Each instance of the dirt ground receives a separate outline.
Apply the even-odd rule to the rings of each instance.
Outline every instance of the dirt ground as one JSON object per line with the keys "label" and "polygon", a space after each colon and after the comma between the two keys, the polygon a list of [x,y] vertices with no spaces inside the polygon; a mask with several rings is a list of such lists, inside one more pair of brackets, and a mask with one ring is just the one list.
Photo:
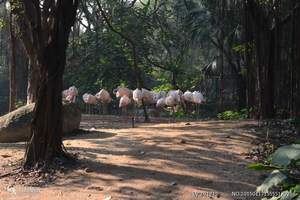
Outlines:
{"label": "dirt ground", "polygon": [[[67,138],[64,143],[69,152],[79,153],[81,167],[70,172],[58,174],[58,178],[53,183],[40,187],[32,187],[13,182],[10,177],[0,179],[0,200],[108,200],[120,199],[153,200],[176,199],[180,200],[205,199],[247,199],[232,196],[232,192],[246,192],[254,191],[256,186],[263,181],[264,174],[247,169],[247,165],[250,161],[245,159],[244,155],[251,147],[251,142],[256,138],[254,128],[258,122],[252,121],[198,121],[169,123],[169,120],[156,119],[153,123],[146,124],[138,123],[136,128],[131,129],[131,118],[106,116],[84,116],[81,127],[93,131],[89,134],[79,135]],[[5,167],[21,159],[24,153],[24,142],[15,144],[0,144],[0,174],[5,172]]]}

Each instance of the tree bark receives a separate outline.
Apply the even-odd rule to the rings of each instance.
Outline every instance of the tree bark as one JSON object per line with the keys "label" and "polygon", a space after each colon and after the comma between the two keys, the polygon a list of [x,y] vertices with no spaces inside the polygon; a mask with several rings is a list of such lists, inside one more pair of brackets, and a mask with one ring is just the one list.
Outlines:
{"label": "tree bark", "polygon": [[296,118],[300,118],[300,24],[299,20],[300,14],[300,9],[294,9],[292,14],[293,19],[292,26],[294,27],[293,32],[294,39],[293,37],[294,44],[293,42],[293,45],[292,43],[294,51],[293,58],[292,64],[293,62],[293,77],[292,81],[293,85],[292,96],[293,99],[292,104],[293,104],[292,109],[292,117]]}
{"label": "tree bark", "polygon": [[218,59],[219,70],[220,74],[219,79],[219,112],[222,112],[224,109],[224,68],[224,54],[223,56],[224,48],[224,39],[223,20],[225,13],[225,4],[224,0],[220,0],[218,9],[219,9],[219,31],[218,40],[220,44]]}
{"label": "tree bark", "polygon": [[246,108],[247,96],[247,87],[246,80],[244,76],[241,71],[240,60],[240,58],[237,58],[237,62],[238,70],[236,70],[236,79],[237,87],[238,93],[237,91],[238,97],[238,106],[239,110],[244,109]]}
{"label": "tree bark", "polygon": [[252,48],[253,41],[253,37],[251,29],[251,17],[249,12],[249,8],[246,1],[244,1],[244,22],[245,46],[245,53],[244,58],[245,56],[245,62],[247,70],[246,85],[247,104],[248,114],[249,112],[248,117],[254,117],[251,115],[255,114],[252,112],[255,110],[256,104],[256,78],[255,73],[256,75],[256,70],[253,59],[253,46]]}
{"label": "tree bark", "polygon": [[253,0],[249,0],[247,4],[249,11],[250,11],[253,22],[254,38],[256,50],[256,55],[258,70],[257,72],[258,76],[259,101],[259,114],[260,118],[273,118],[275,113],[274,112],[274,74],[273,74],[275,58],[275,52],[274,48],[275,40],[275,33],[273,29],[269,28],[269,19],[265,15],[262,9]]}
{"label": "tree bark", "polygon": [[[58,68],[55,70],[45,70],[42,75],[43,79],[41,80],[36,104],[35,111],[34,119],[32,125],[32,136],[27,147],[25,165],[28,166],[32,166],[37,163],[41,163],[44,161],[51,161],[52,158],[61,155],[63,151],[62,146],[62,99],[61,95],[62,87],[62,77],[64,64],[57,60],[56,63],[44,66],[45,69]],[[61,56],[59,55],[47,55],[55,60]],[[59,70],[59,73],[55,72]]]}
{"label": "tree bark", "polygon": [[9,112],[11,112],[15,110],[16,108],[17,87],[16,82],[16,39],[14,31],[13,19],[13,15],[11,11],[10,13],[9,22],[10,40],[10,53],[9,72]]}
{"label": "tree bark", "polygon": [[37,66],[36,59],[32,58],[33,59],[29,59],[28,68],[28,79],[27,96],[27,105],[33,103],[37,102],[36,101],[38,89],[38,85],[40,80],[40,76],[39,67]]}
{"label": "tree bark", "polygon": [[172,71],[172,86],[174,90],[178,90],[179,88],[177,83],[177,79],[178,73],[176,71]]}
{"label": "tree bark", "polygon": [[62,135],[62,100],[63,74],[66,61],[66,49],[68,45],[68,40],[71,29],[75,21],[77,8],[78,4],[78,0],[59,0],[55,1],[47,0],[43,1],[43,8],[42,10],[38,1],[27,1],[23,0],[21,3],[14,6],[14,11],[18,18],[18,25],[20,29],[22,28],[21,38],[31,63],[31,66],[36,65],[39,70],[40,77],[38,81],[38,90],[35,106],[30,139],[27,145],[24,161],[24,167],[29,168],[46,164],[52,161],[53,158],[67,155],[63,152]]}

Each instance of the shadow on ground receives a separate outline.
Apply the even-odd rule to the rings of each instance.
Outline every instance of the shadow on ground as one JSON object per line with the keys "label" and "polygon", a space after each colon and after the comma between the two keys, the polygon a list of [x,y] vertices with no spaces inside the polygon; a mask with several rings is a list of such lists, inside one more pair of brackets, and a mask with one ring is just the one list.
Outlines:
{"label": "shadow on ground", "polygon": [[[65,144],[69,152],[79,153],[79,164],[73,166],[73,170],[66,172],[59,181],[55,182],[51,186],[62,188],[71,188],[75,191],[95,185],[100,187],[99,191],[107,192],[107,187],[110,194],[114,194],[121,199],[192,199],[192,192],[203,191],[215,191],[225,195],[229,200],[231,192],[238,191],[253,191],[263,178],[262,174],[247,169],[248,161],[241,156],[247,149],[255,138],[255,122],[247,121],[242,122],[226,121],[213,121],[170,124],[169,123],[159,124],[154,123],[148,124],[141,124],[135,129],[130,129],[128,124],[117,119],[113,122],[117,127],[109,127],[110,118],[94,117],[90,122],[84,118],[81,128],[101,127],[104,123],[109,129],[104,128],[93,131],[83,131],[79,134],[65,138]],[[0,148],[22,149],[26,148],[22,142],[17,144],[0,144]],[[189,198],[183,198],[186,194]]]}

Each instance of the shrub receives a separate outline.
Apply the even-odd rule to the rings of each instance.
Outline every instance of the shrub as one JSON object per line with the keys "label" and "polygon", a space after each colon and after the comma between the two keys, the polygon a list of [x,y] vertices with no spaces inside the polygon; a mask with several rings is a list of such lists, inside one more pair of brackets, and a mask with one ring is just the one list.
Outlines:
{"label": "shrub", "polygon": [[247,109],[243,109],[240,111],[226,111],[218,114],[217,117],[222,120],[233,120],[246,119],[248,117],[248,113]]}
{"label": "shrub", "polygon": [[291,124],[294,125],[297,131],[300,132],[300,118],[296,118],[291,120]]}
{"label": "shrub", "polygon": [[173,86],[169,84],[165,84],[152,88],[152,91],[158,92],[163,91],[169,91],[173,89]]}

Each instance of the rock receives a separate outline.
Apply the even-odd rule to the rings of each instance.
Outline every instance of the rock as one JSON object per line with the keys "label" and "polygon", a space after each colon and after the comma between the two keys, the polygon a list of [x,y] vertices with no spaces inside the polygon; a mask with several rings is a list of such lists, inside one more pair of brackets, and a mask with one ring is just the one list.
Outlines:
{"label": "rock", "polygon": [[176,182],[172,182],[171,184],[172,186],[176,186],[178,184]]}
{"label": "rock", "polygon": [[111,196],[107,196],[103,199],[106,200],[111,200],[113,198]]}
{"label": "rock", "polygon": [[87,173],[92,173],[94,171],[92,169],[88,168],[86,168],[85,171]]}
{"label": "rock", "polygon": [[10,155],[1,155],[1,157],[6,158],[13,157]]}
{"label": "rock", "polygon": [[180,139],[179,143],[182,144],[186,144],[186,140],[184,139]]}
{"label": "rock", "polygon": [[105,190],[101,187],[95,186],[91,186],[86,189],[91,190],[102,191]]}
{"label": "rock", "polygon": [[[4,116],[0,117],[0,143],[24,142],[28,140],[30,136],[30,126],[33,115],[34,104],[29,104],[31,105],[24,106]],[[80,123],[81,119],[81,109],[75,104],[72,103],[68,104],[64,104],[63,107],[64,118],[63,119],[63,130],[65,136],[79,128]]]}

